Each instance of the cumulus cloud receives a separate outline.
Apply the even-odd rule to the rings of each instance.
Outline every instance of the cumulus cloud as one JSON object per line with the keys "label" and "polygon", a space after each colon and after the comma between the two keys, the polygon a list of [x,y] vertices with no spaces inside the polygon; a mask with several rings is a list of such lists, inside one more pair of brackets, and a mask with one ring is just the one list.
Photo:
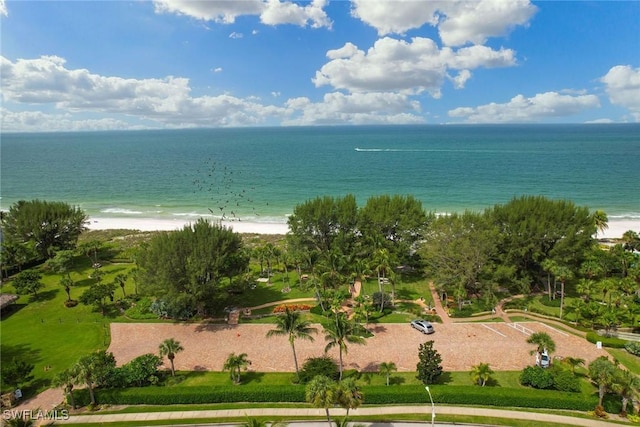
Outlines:
{"label": "cumulus cloud", "polygon": [[471,75],[470,70],[481,67],[503,67],[515,65],[515,53],[509,49],[494,50],[484,46],[472,46],[455,50],[448,47],[440,49],[434,41],[428,38],[415,37],[410,41],[398,40],[388,37],[381,38],[366,52],[349,42],[339,49],[327,51],[327,57],[331,60],[318,70],[313,80],[316,86],[329,85],[337,89],[343,89],[352,92],[381,91],[399,91],[405,94],[418,94],[426,91],[436,98],[440,97],[440,90],[449,70],[458,71],[458,75],[452,78],[455,88],[462,88]]}
{"label": "cumulus cloud", "polygon": [[636,121],[640,121],[640,68],[633,68],[628,65],[619,65],[611,68],[606,75],[599,80],[604,83],[611,103],[617,105],[621,106],[629,110]]}
{"label": "cumulus cloud", "polygon": [[155,9],[157,13],[170,13],[188,16],[201,20],[227,24],[234,23],[236,18],[240,16],[250,15],[259,16],[261,21],[267,25],[273,25],[290,24],[304,27],[308,25],[315,28],[326,27],[331,27],[331,22],[324,10],[327,0],[314,0],[308,4],[302,5],[290,1],[272,0],[213,1],[173,0],[154,0]]}
{"label": "cumulus cloud", "polygon": [[284,108],[259,104],[252,99],[243,99],[228,95],[192,97],[188,79],[170,76],[160,79],[128,79],[94,74],[85,69],[69,69],[65,67],[65,59],[55,56],[44,56],[37,59],[20,59],[14,62],[0,56],[0,71],[3,77],[1,84],[3,101],[13,103],[51,105],[63,112],[98,112],[104,114],[120,114],[144,120],[153,120],[160,127],[227,126],[259,125],[270,118],[282,116]]}
{"label": "cumulus cloud", "polygon": [[462,118],[471,123],[489,123],[532,122],[548,118],[556,118],[565,117],[580,113],[585,110],[599,107],[598,97],[594,95],[565,95],[555,92],[546,92],[527,98],[522,95],[517,95],[508,102],[502,104],[492,103],[475,107],[461,107],[449,111],[448,116],[456,118]]}
{"label": "cumulus cloud", "polygon": [[344,94],[339,92],[327,93],[321,102],[312,102],[309,98],[303,97],[289,99],[286,104],[288,118],[282,122],[286,125],[324,125],[347,124],[412,124],[423,123],[424,119],[419,115],[420,107],[418,102],[410,100],[407,96],[397,93],[366,93]]}
{"label": "cumulus cloud", "polygon": [[6,7],[5,0],[0,0],[0,16],[8,16],[8,11]]}
{"label": "cumulus cloud", "polygon": [[375,28],[381,36],[393,33],[402,34],[411,29],[419,28],[426,24],[437,27],[442,43],[448,46],[459,46],[468,43],[481,44],[491,37],[502,36],[515,26],[526,25],[538,9],[527,0],[488,0],[423,2],[415,1],[386,1],[352,0],[353,7],[352,15]]}
{"label": "cumulus cloud", "polygon": [[30,111],[14,112],[0,107],[1,126],[4,132],[36,132],[45,130],[48,131],[92,131],[115,130],[126,130],[134,128],[130,124],[124,121],[110,118],[90,119],[81,119],[75,118],[71,113],[55,114],[49,114],[39,111]]}

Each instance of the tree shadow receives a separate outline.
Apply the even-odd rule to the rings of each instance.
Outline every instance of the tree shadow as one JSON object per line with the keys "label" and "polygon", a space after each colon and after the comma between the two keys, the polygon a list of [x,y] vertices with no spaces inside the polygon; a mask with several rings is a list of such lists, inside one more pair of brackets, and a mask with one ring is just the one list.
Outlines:
{"label": "tree shadow", "polygon": [[499,387],[500,385],[499,381],[497,379],[490,377],[485,383],[485,387]]}
{"label": "tree shadow", "polygon": [[450,372],[443,372],[438,378],[435,384],[445,385],[449,384],[454,381]]}
{"label": "tree shadow", "polygon": [[49,289],[51,290],[43,291],[38,293],[37,296],[31,295],[29,298],[29,302],[40,302],[53,300],[61,289]]}
{"label": "tree shadow", "polygon": [[42,361],[41,350],[39,349],[34,349],[27,344],[23,344],[11,345],[2,344],[0,348],[0,353],[2,357],[2,361],[7,362],[13,359],[20,359],[32,364],[35,364]]}
{"label": "tree shadow", "polygon": [[389,384],[392,385],[400,385],[405,383],[406,381],[407,380],[403,377],[399,376],[390,376],[389,380]]}
{"label": "tree shadow", "polygon": [[249,371],[247,372],[242,374],[243,384],[254,383],[261,383],[265,374],[266,373],[261,372]]}
{"label": "tree shadow", "polygon": [[417,297],[418,293],[411,289],[404,288],[400,288],[395,290],[396,298],[402,300],[413,300]]}

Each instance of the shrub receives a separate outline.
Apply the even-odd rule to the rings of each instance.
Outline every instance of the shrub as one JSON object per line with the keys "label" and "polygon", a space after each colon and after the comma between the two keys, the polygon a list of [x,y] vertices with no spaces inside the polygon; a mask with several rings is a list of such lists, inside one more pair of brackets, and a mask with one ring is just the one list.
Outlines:
{"label": "shrub", "polygon": [[316,375],[323,375],[335,380],[337,380],[339,376],[338,367],[334,360],[327,356],[317,357],[307,359],[299,373],[299,379],[301,383],[306,383],[312,380]]}
{"label": "shrub", "polygon": [[549,307],[560,307],[561,300],[559,297],[554,299],[549,299],[549,295],[545,295],[540,298],[541,305],[542,304]]}
{"label": "shrub", "polygon": [[390,308],[393,306],[392,303],[391,297],[390,295],[386,293],[374,292],[372,296],[372,302],[374,306],[377,310],[379,310],[382,303],[383,309]]}
{"label": "shrub", "polygon": [[581,389],[580,385],[580,381],[571,371],[564,369],[556,367],[552,367],[553,388],[559,391],[574,392],[579,392]]}
{"label": "shrub", "polygon": [[546,369],[536,366],[530,366],[525,368],[522,372],[520,376],[520,384],[530,386],[539,389],[552,389],[554,384],[552,372],[548,369]]}
{"label": "shrub", "polygon": [[311,310],[312,306],[308,304],[280,304],[273,309],[273,313],[282,313],[286,311],[287,308],[291,311],[306,311]]}
{"label": "shrub", "polygon": [[624,347],[628,352],[636,356],[640,356],[640,342],[628,342]]}
{"label": "shrub", "polygon": [[615,348],[624,348],[627,343],[625,340],[613,337],[606,337],[599,335],[595,332],[591,331],[586,334],[586,339],[590,342],[595,344],[596,342],[600,341],[604,347]]}

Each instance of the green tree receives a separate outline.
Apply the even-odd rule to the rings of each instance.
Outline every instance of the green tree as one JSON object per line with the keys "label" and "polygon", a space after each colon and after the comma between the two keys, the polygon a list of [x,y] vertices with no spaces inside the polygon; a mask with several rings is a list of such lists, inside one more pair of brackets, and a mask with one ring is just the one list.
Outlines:
{"label": "green tree", "polygon": [[470,375],[474,384],[480,385],[480,386],[484,387],[486,383],[490,378],[490,377],[494,372],[490,367],[489,363],[480,363],[480,364],[473,366]]}
{"label": "green tree", "polygon": [[36,425],[34,420],[32,418],[24,417],[24,414],[13,415],[11,418],[6,419],[4,425],[8,427],[32,427]]}
{"label": "green tree", "polygon": [[626,411],[629,401],[640,398],[640,378],[632,372],[625,369],[618,368],[615,371],[613,380],[611,386],[612,391],[620,395],[622,404],[621,415],[626,416],[627,411]]}
{"label": "green tree", "polygon": [[246,369],[252,363],[248,359],[246,353],[242,353],[238,355],[231,353],[224,363],[223,368],[224,371],[229,371],[231,379],[233,380],[234,384],[240,384],[241,380],[241,371]]}
{"label": "green tree", "polygon": [[4,383],[12,385],[17,389],[21,386],[31,381],[35,377],[31,374],[35,366],[24,359],[13,358],[10,363],[6,363],[2,365],[1,375]]}
{"label": "green tree", "polygon": [[346,314],[342,312],[336,316],[335,321],[329,322],[323,326],[325,333],[325,340],[329,342],[325,347],[325,353],[334,347],[338,347],[339,351],[339,379],[342,380],[343,368],[343,354],[347,354],[348,348],[347,343],[362,345],[366,343],[365,339],[363,336],[364,331],[361,325],[347,319]]}
{"label": "green tree", "polygon": [[75,365],[74,367],[64,370],[60,372],[55,375],[52,381],[52,385],[55,387],[62,387],[68,403],[72,409],[76,409],[76,405],[73,393],[73,390],[77,380],[78,374],[75,370]]}
{"label": "green tree", "polygon": [[350,409],[356,409],[364,402],[364,395],[354,378],[348,378],[339,382],[336,386],[335,397],[336,401],[342,408],[346,409],[346,419],[349,415]]}
{"label": "green tree", "polygon": [[395,363],[393,362],[382,362],[379,366],[379,374],[385,376],[386,380],[386,385],[389,386],[390,382],[390,377],[392,373],[397,371],[397,367]]}
{"label": "green tree", "polygon": [[28,294],[32,294],[34,298],[38,298],[38,291],[45,286],[41,281],[41,274],[33,270],[26,270],[17,274],[13,279],[12,283],[15,290],[17,294],[22,295]]}
{"label": "green tree", "polygon": [[433,346],[434,342],[430,340],[419,345],[419,361],[417,365],[417,378],[426,385],[433,384],[439,377],[442,373],[443,369],[441,365],[442,361],[442,357]]}
{"label": "green tree", "polygon": [[598,402],[598,406],[602,406],[603,399],[606,392],[611,389],[615,379],[616,367],[606,356],[600,356],[589,364],[588,369],[589,376],[592,381],[598,388],[598,394],[599,398]]}
{"label": "green tree", "polygon": [[527,339],[527,343],[536,345],[536,349],[531,351],[530,354],[542,354],[546,349],[547,353],[551,353],[555,351],[555,343],[549,334],[542,332],[535,332]]}
{"label": "green tree", "polygon": [[115,368],[116,363],[113,354],[102,350],[81,357],[71,369],[77,375],[76,382],[83,382],[89,391],[91,404],[96,405],[95,391],[94,390],[97,385],[104,384],[109,375]]}
{"label": "green tree", "polygon": [[83,292],[79,299],[82,304],[89,305],[93,305],[105,317],[108,305],[108,301],[112,301],[113,299],[116,285],[112,283],[98,283],[91,286]]}
{"label": "green tree", "polygon": [[180,312],[181,308],[188,307],[198,314],[203,316],[214,312],[216,308],[221,308],[226,302],[228,297],[226,287],[234,277],[244,273],[248,266],[249,257],[244,249],[240,235],[235,233],[231,229],[199,219],[195,224],[188,225],[181,230],[168,233],[159,233],[150,240],[147,246],[140,251],[137,260],[141,276],[141,291],[156,297],[174,308],[173,312]]}
{"label": "green tree", "polygon": [[172,376],[175,376],[175,370],[174,363],[175,355],[180,352],[184,350],[179,341],[177,341],[173,338],[168,338],[163,341],[159,346],[159,351],[160,357],[167,357],[170,362],[171,368],[171,372]]}
{"label": "green tree", "polygon": [[275,336],[287,336],[292,349],[296,374],[296,376],[299,380],[299,370],[297,357],[295,347],[295,340],[298,339],[313,341],[314,339],[312,335],[317,332],[316,328],[310,326],[310,323],[302,318],[302,314],[298,311],[292,311],[287,307],[284,313],[276,317],[276,324],[275,329],[268,331],[266,336],[269,338]]}
{"label": "green tree", "polygon": [[281,422],[268,422],[264,420],[258,418],[250,417],[246,417],[245,421],[239,427],[284,427],[288,424]]}
{"label": "green tree", "polygon": [[32,244],[38,257],[43,260],[53,257],[56,250],[74,249],[79,236],[85,228],[88,217],[82,210],[62,202],[50,202],[38,200],[20,201],[11,206],[8,212],[2,216],[2,232],[11,240],[25,244]]}
{"label": "green tree", "polygon": [[126,294],[125,287],[127,279],[127,275],[121,273],[116,275],[114,279],[114,283],[118,285],[121,289],[124,297],[126,298]]}
{"label": "green tree", "polygon": [[309,382],[306,388],[305,393],[306,401],[316,408],[324,408],[326,413],[327,420],[329,427],[331,427],[331,420],[329,410],[329,408],[335,404],[336,400],[336,385],[334,381],[323,375],[318,375]]}
{"label": "green tree", "polygon": [[606,213],[604,211],[600,210],[596,210],[593,214],[593,220],[597,230],[596,235],[597,237],[597,232],[603,233],[607,228],[608,230],[608,217]]}
{"label": "green tree", "polygon": [[572,374],[575,374],[575,369],[580,366],[584,366],[585,362],[586,361],[582,358],[566,357],[564,360],[570,367]]}

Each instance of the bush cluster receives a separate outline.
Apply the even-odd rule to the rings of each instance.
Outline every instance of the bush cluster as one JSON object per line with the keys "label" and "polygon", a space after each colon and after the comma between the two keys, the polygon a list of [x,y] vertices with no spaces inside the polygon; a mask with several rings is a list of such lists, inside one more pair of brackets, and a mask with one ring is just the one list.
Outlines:
{"label": "bush cluster", "polygon": [[628,342],[624,347],[628,352],[636,356],[640,356],[640,342]]}
{"label": "bush cluster", "polygon": [[315,376],[322,375],[334,380],[338,380],[339,374],[338,367],[335,361],[331,358],[327,356],[322,357],[308,358],[305,362],[299,373],[299,381],[304,384],[312,380]]}
{"label": "bush cluster", "polygon": [[285,312],[288,308],[291,311],[306,311],[311,310],[312,306],[308,304],[281,304],[277,306],[273,309],[273,313],[281,313]]}
{"label": "bush cluster", "polygon": [[573,373],[557,365],[555,365],[547,369],[536,366],[531,366],[524,369],[520,376],[520,384],[539,389],[548,389],[569,392],[580,392],[580,381]]}

